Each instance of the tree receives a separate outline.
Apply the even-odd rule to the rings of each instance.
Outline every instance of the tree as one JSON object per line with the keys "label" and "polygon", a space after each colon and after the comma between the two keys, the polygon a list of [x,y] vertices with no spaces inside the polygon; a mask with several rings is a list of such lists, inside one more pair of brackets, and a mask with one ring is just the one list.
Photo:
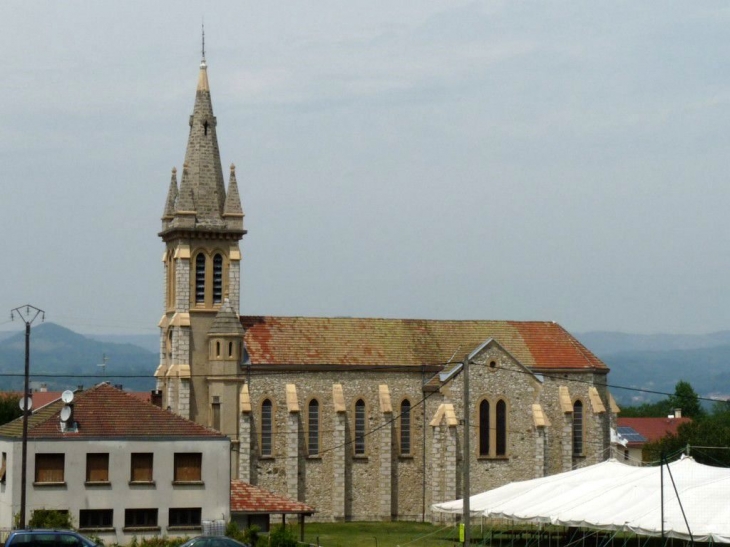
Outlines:
{"label": "tree", "polygon": [[669,402],[673,409],[681,409],[683,416],[690,417],[695,419],[703,417],[705,413],[701,405],[698,394],[694,390],[689,382],[683,380],[676,383],[674,395],[669,397]]}
{"label": "tree", "polygon": [[633,407],[626,407],[621,409],[621,417],[665,417],[673,413],[677,409],[681,409],[683,416],[690,417],[694,419],[700,418],[704,416],[705,412],[701,405],[698,394],[694,390],[690,383],[681,379],[676,385],[674,393],[666,398],[653,403],[646,403]]}
{"label": "tree", "polygon": [[19,393],[5,392],[0,394],[0,425],[7,423],[23,415],[19,406],[19,402],[21,397]]}

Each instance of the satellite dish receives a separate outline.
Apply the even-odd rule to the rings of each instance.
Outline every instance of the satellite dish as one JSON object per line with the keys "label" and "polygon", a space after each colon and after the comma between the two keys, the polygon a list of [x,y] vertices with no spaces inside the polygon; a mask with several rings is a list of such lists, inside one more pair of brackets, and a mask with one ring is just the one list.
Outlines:
{"label": "satellite dish", "polygon": [[61,421],[66,422],[71,418],[72,414],[72,408],[69,406],[64,406],[62,410],[60,415]]}
{"label": "satellite dish", "polygon": [[32,398],[30,397],[24,397],[19,400],[19,406],[22,411],[29,410],[31,410],[33,405],[32,402]]}
{"label": "satellite dish", "polygon": [[72,390],[66,390],[62,393],[61,398],[64,403],[68,404],[72,402],[74,398],[74,394]]}

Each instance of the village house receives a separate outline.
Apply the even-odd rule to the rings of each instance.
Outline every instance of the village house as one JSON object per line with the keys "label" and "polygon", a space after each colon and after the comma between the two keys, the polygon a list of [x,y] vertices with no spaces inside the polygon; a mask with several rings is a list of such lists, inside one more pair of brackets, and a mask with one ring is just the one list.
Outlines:
{"label": "village house", "polygon": [[[28,519],[36,509],[65,511],[79,531],[97,536],[107,542],[125,544],[135,537],[199,535],[204,521],[229,520],[230,468],[230,440],[222,434],[162,409],[107,384],[103,383],[84,391],[67,392],[64,399],[58,399],[34,411],[28,418],[27,451],[26,512]],[[12,528],[20,507],[22,480],[22,455],[23,417],[0,426],[0,452],[2,459],[0,478],[0,529]]]}

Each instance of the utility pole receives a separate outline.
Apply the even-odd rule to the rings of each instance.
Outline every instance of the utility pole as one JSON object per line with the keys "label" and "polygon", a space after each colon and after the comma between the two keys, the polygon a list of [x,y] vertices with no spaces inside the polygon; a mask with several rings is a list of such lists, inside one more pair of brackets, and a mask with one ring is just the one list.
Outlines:
{"label": "utility pole", "polygon": [[31,325],[40,314],[43,322],[45,318],[45,311],[28,304],[11,310],[11,320],[15,320],[15,313],[25,324],[25,352],[24,375],[24,387],[23,398],[21,402],[23,414],[22,455],[21,488],[21,499],[19,529],[26,529],[26,495],[27,473],[27,448],[28,420],[30,413],[29,366]]}
{"label": "utility pole", "polygon": [[469,364],[471,359],[471,355],[466,355],[464,359],[462,367],[464,390],[463,400],[464,408],[463,420],[464,424],[463,463],[464,467],[463,474],[463,489],[464,493],[463,500],[464,547],[470,547],[470,446],[470,407],[469,395],[470,391],[469,382]]}

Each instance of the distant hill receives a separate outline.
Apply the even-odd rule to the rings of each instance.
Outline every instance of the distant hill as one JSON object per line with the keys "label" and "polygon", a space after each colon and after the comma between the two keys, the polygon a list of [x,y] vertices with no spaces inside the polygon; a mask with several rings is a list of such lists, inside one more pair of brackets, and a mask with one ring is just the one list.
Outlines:
{"label": "distant hill", "polygon": [[689,381],[700,396],[715,399],[730,398],[730,330],[704,335],[670,335],[666,334],[642,335],[607,332],[597,332],[577,334],[577,338],[611,368],[609,379],[612,393],[620,405],[638,404],[664,398],[662,394],[653,394],[648,392],[672,393],[677,382],[681,380]]}
{"label": "distant hill", "polygon": [[[43,323],[32,328],[30,348],[30,365],[31,381],[46,383],[49,390],[63,390],[81,385],[88,386],[104,381],[123,385],[126,390],[145,391],[155,388],[153,374],[159,359],[158,354],[133,344],[102,341],[89,338],[53,323]],[[3,390],[22,390],[24,369],[25,333],[20,332],[0,340],[0,375],[3,379]],[[99,367],[104,353],[109,358],[105,368]]]}
{"label": "distant hill", "polygon": [[721,331],[709,334],[691,335],[656,334],[646,335],[615,332],[595,331],[575,335],[584,345],[597,355],[603,355],[633,351],[653,351],[690,350],[730,345],[730,331]]}
{"label": "distant hill", "polygon": [[142,348],[154,353],[158,353],[160,350],[160,334],[126,335],[108,334],[104,335],[86,334],[85,337],[95,340],[105,342],[109,342],[117,344],[131,344]]}

